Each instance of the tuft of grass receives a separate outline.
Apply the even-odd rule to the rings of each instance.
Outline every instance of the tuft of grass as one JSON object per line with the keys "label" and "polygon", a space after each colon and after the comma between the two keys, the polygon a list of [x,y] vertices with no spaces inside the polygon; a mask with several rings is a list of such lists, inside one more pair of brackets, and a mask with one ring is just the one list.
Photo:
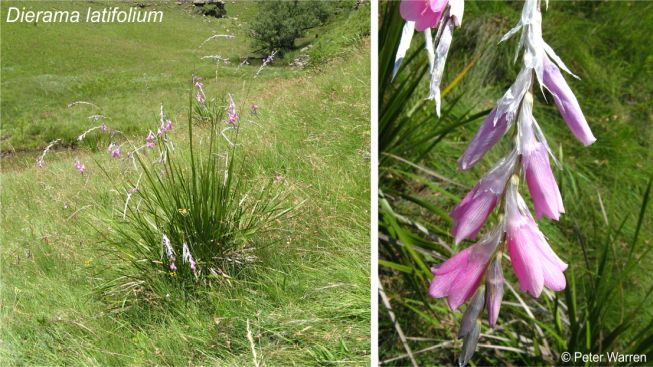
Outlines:
{"label": "tuft of grass", "polygon": [[[164,298],[174,284],[191,294],[201,286],[211,287],[216,277],[229,276],[257,261],[253,255],[257,242],[261,244],[264,231],[272,229],[274,223],[282,219],[292,209],[284,207],[282,190],[271,176],[265,183],[248,179],[245,164],[238,159],[238,144],[239,124],[224,129],[224,113],[212,114],[208,129],[209,137],[205,144],[193,143],[193,111],[198,103],[192,100],[188,117],[188,152],[180,151],[165,134],[157,138],[159,162],[151,163],[152,158],[147,151],[133,153],[140,169],[138,182],[126,182],[119,186],[118,191],[127,193],[123,212],[113,213],[108,223],[112,228],[108,241],[109,252],[113,257],[112,263],[127,265],[117,267],[122,270],[102,288],[121,309],[146,298],[150,304]],[[232,143],[222,136],[227,130],[233,130]]]}

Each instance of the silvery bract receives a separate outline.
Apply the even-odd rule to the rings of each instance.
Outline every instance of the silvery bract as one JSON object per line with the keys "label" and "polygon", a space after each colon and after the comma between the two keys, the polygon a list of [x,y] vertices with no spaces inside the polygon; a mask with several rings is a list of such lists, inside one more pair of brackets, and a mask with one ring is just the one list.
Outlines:
{"label": "silvery bract", "polygon": [[[428,99],[435,100],[436,113],[439,117],[441,113],[441,96],[440,87],[442,80],[446,61],[453,37],[453,27],[461,25],[464,11],[464,0],[402,0],[400,6],[401,16],[406,20],[396,54],[392,78],[394,79],[410,45],[414,31],[423,32],[425,40],[425,48],[429,64],[429,72],[430,78]],[[431,31],[437,27],[437,33],[434,41]]]}

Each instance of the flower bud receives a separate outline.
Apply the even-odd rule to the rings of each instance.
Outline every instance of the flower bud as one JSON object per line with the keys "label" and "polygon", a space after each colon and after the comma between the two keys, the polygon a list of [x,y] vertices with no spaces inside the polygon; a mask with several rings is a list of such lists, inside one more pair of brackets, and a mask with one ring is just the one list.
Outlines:
{"label": "flower bud", "polygon": [[489,326],[494,327],[496,323],[500,309],[503,293],[504,279],[501,264],[502,253],[498,252],[488,268],[486,275],[486,305],[488,314]]}
{"label": "flower bud", "polygon": [[480,327],[481,323],[480,320],[476,320],[470,331],[464,338],[463,342],[463,346],[458,362],[460,367],[466,366],[468,362],[475,350],[477,345],[480,334]]}
{"label": "flower bud", "polygon": [[458,334],[458,338],[462,338],[469,334],[479,318],[480,313],[483,311],[485,300],[485,288],[482,284],[477,290],[462,317],[460,329]]}

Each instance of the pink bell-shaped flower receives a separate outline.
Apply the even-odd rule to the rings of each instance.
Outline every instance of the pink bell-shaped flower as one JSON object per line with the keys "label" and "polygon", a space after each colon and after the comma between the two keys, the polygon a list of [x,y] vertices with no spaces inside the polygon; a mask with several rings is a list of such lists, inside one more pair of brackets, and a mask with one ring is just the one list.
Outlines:
{"label": "pink bell-shaped flower", "polygon": [[544,287],[557,291],[563,290],[567,284],[563,273],[568,266],[553,251],[528,211],[525,203],[517,191],[517,183],[510,182],[506,200],[506,235],[508,252],[521,289],[536,298],[540,295]]}

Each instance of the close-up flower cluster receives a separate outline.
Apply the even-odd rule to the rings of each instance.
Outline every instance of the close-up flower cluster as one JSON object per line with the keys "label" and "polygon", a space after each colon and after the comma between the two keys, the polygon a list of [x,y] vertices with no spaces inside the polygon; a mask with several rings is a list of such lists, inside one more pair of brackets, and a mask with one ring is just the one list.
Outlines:
{"label": "close-up flower cluster", "polygon": [[[437,298],[447,297],[450,309],[455,310],[465,302],[470,301],[464,314],[458,335],[464,342],[459,361],[460,366],[465,366],[475,349],[480,333],[480,316],[486,308],[490,326],[496,325],[503,294],[504,280],[502,266],[503,257],[506,252],[522,290],[537,299],[545,287],[553,291],[563,290],[566,283],[564,273],[568,265],[555,254],[532,216],[526,203],[519,192],[520,178],[525,178],[537,218],[546,217],[556,221],[564,211],[562,199],[552,171],[549,156],[555,161],[544,134],[533,115],[534,93],[548,91],[553,97],[561,115],[576,138],[585,145],[591,145],[595,140],[576,98],[561,73],[560,68],[574,76],[542,37],[542,17],[539,0],[526,0],[519,23],[500,40],[505,41],[521,30],[521,34],[515,56],[515,61],[523,48],[522,66],[517,78],[487,117],[458,162],[460,169],[469,170],[515,125],[512,137],[512,150],[489,170],[451,213],[454,224],[452,232],[456,244],[466,239],[475,240],[493,212],[497,213],[495,221],[477,243],[463,250],[445,262],[432,268],[434,278],[428,291],[431,296]],[[396,70],[406,51],[412,27],[425,33],[431,74],[431,99],[435,99],[438,116],[440,112],[439,87],[454,24],[459,26],[462,15],[462,1],[417,1],[403,0],[400,8],[402,17],[406,20],[401,43],[397,52]],[[434,60],[432,60],[430,29],[439,26]],[[535,81],[541,86],[534,91]]]}

